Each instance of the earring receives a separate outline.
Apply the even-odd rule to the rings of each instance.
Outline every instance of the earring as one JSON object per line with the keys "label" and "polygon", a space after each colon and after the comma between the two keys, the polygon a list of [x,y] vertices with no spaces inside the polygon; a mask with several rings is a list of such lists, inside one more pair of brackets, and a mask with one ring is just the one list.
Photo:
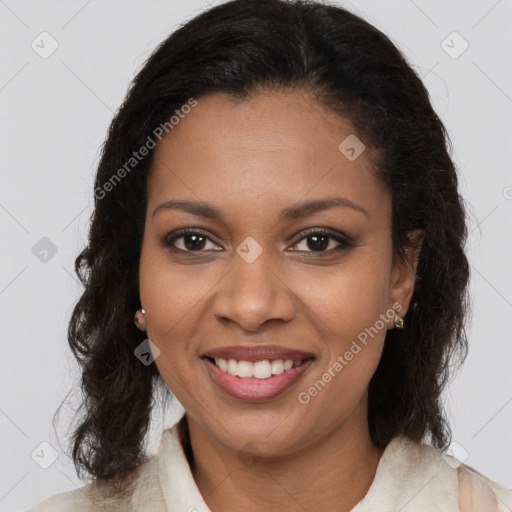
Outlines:
{"label": "earring", "polygon": [[144,321],[145,310],[143,308],[139,308],[135,314],[134,319],[135,324],[139,329],[143,331],[145,330]]}
{"label": "earring", "polygon": [[398,315],[398,314],[395,310],[394,315],[394,324],[395,328],[403,329],[404,327],[404,319]]}

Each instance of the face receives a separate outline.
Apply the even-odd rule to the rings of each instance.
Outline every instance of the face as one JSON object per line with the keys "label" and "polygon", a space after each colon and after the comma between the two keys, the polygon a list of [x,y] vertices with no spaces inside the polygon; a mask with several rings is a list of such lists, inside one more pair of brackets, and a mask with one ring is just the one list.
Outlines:
{"label": "face", "polygon": [[[339,143],[355,132],[349,121],[330,113],[304,93],[267,92],[236,104],[229,96],[218,94],[204,97],[156,147],[148,184],[148,199],[140,266],[140,299],[145,312],[146,336],[161,350],[154,362],[167,385],[183,406],[191,420],[226,447],[236,450],[250,441],[262,454],[289,454],[341,428],[361,429],[366,420],[367,386],[379,362],[387,329],[393,328],[392,305],[404,316],[415,284],[407,263],[394,258],[391,243],[391,196],[376,178],[368,147],[359,156]],[[308,208],[306,204],[331,199],[331,203]],[[210,206],[210,210],[190,207],[190,203]]]}

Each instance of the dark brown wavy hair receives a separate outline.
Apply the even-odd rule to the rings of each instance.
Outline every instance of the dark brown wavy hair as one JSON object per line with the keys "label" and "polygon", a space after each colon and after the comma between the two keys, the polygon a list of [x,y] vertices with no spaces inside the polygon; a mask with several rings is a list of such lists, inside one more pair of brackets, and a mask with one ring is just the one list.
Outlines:
{"label": "dark brown wavy hair", "polygon": [[407,234],[420,228],[425,234],[419,257],[415,289],[403,330],[388,330],[381,361],[369,385],[368,423],[372,441],[381,448],[399,433],[417,442],[426,440],[439,449],[447,448],[452,435],[440,396],[454,366],[466,359],[467,347],[465,324],[468,308],[469,265],[463,249],[467,235],[465,206],[459,193],[456,169],[450,155],[451,143],[445,127],[433,109],[424,84],[389,38],[365,20],[338,6],[306,0],[232,0],[204,12],[182,26],[160,44],[134,78],[125,99],[111,123],[102,151],[95,182],[95,203],[87,245],[76,259],[75,270],[85,288],[73,311],[68,330],[69,345],[81,369],[82,403],[74,418],[80,417],[72,436],[72,456],[78,476],[116,483],[148,458],[144,448],[156,392],[163,382],[154,363],[146,367],[134,355],[134,350],[146,337],[134,326],[133,317],[140,304],[138,271],[146,207],[146,187],[153,151],[139,161],[120,181],[113,178],[164,122],[191,99],[220,91],[242,100],[263,89],[290,90],[312,94],[322,106],[349,119],[367,146],[374,150],[376,174],[392,194],[392,242],[394,253],[403,258],[410,241]]}

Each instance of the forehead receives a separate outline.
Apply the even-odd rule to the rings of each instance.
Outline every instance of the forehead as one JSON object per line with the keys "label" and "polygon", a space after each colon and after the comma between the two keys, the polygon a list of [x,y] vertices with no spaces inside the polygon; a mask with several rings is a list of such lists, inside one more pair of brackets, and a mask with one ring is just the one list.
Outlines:
{"label": "forehead", "polygon": [[380,212],[389,208],[389,197],[385,188],[376,177],[368,147],[356,158],[351,160],[343,150],[352,145],[358,153],[363,148],[364,140],[356,134],[349,120],[329,112],[306,93],[292,92],[266,92],[242,101],[235,101],[225,94],[214,94],[197,100],[197,105],[164,137],[155,150],[148,187],[148,209],[170,199],[187,199],[212,203],[251,215],[256,215],[307,199],[341,195],[371,211]]}

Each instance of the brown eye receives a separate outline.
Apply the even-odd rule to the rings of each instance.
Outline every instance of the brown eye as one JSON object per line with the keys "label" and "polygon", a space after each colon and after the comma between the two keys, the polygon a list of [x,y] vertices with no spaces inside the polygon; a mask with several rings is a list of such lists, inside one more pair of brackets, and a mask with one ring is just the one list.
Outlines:
{"label": "brown eye", "polygon": [[[167,236],[162,242],[162,246],[167,247],[184,252],[205,252],[205,250],[217,250],[215,245],[208,236],[198,231],[190,230],[182,230]],[[209,241],[213,246],[209,248],[207,246]]]}
{"label": "brown eye", "polygon": [[328,249],[329,243],[331,237],[327,235],[310,235],[305,239],[308,240],[308,248],[314,251],[322,251]]}
{"label": "brown eye", "polygon": [[200,250],[204,248],[206,239],[203,235],[192,234],[188,234],[178,238],[183,238],[183,243],[187,250],[191,250],[192,251],[196,250]]}
{"label": "brown eye", "polygon": [[354,247],[354,245],[349,238],[335,232],[327,231],[314,231],[308,233],[293,246],[299,249],[291,249],[299,252],[330,253],[339,250],[346,249]]}

